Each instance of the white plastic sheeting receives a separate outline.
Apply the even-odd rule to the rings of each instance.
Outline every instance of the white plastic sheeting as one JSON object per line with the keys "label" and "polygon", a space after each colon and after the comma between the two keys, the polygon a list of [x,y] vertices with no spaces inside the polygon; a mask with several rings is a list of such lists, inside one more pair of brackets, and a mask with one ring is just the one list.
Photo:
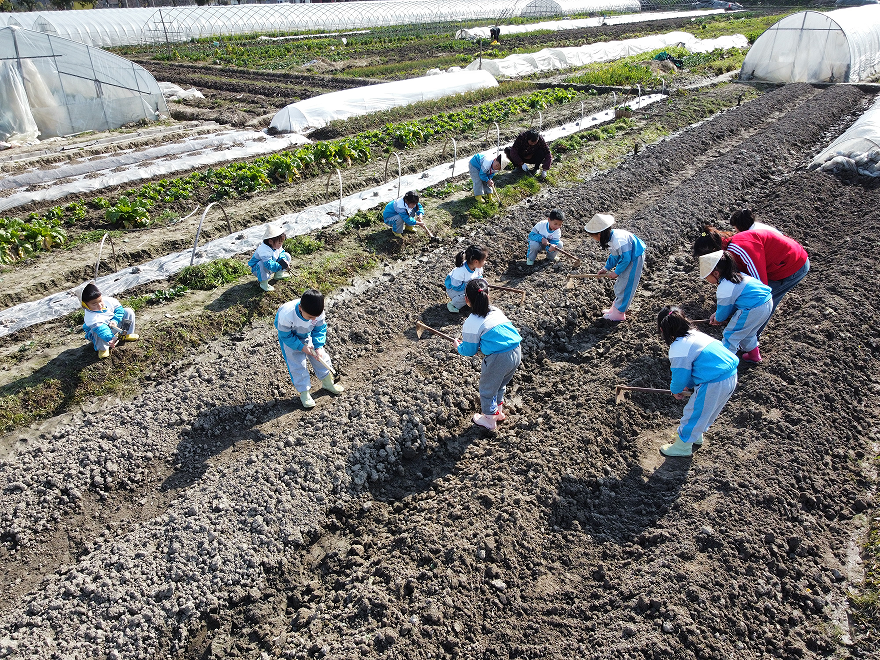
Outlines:
{"label": "white plastic sheeting", "polygon": [[[435,185],[450,178],[467,176],[470,155],[454,162],[441,164],[421,173],[407,175],[377,187],[343,198],[318,206],[308,208],[298,213],[285,215],[274,221],[285,225],[288,236],[302,235],[333,224],[362,210],[368,210],[397,197],[405,191]],[[0,336],[5,336],[23,328],[63,316],[81,308],[76,293],[78,287],[35,301],[21,304],[0,312]],[[142,265],[99,278],[96,282],[103,293],[116,296],[132,288],[170,277],[190,264],[192,250],[170,254]],[[263,238],[265,225],[262,224],[210,242],[198,248],[193,263],[198,264],[253,251]],[[579,132],[613,119],[615,110],[609,109],[545,131],[543,136],[550,141]],[[655,93],[625,103],[633,109],[640,109],[667,97]],[[492,156],[497,154],[497,147],[483,153]]]}
{"label": "white plastic sheeting", "polygon": [[558,48],[544,49],[532,54],[515,54],[502,59],[486,59],[473,61],[466,69],[488,71],[497,77],[519,77],[543,71],[562,70],[573,67],[585,66],[592,63],[612,61],[662,48],[682,45],[692,52],[708,52],[717,48],[745,48],[748,44],[746,37],[738,34],[709,40],[701,40],[689,33],[676,31],[665,34],[655,35],[632,39],[594,43],[579,47]]}
{"label": "white plastic sheeting", "polygon": [[639,0],[483,0],[478,3],[467,0],[372,0],[355,2],[300,4],[282,3],[221,6],[196,6],[66,11],[23,12],[10,15],[2,25],[14,25],[100,47],[131,45],[142,43],[184,42],[194,38],[270,32],[320,31],[338,31],[386,26],[424,24],[468,20],[497,20],[514,17],[538,17],[609,11],[640,11]]}
{"label": "white plastic sheeting", "polygon": [[[726,12],[722,8],[717,10],[675,11],[604,16],[582,19],[572,19],[521,25],[500,25],[502,38],[506,35],[543,31],[559,31],[611,25],[627,24],[677,18],[693,17],[698,18],[704,16]],[[479,38],[490,39],[490,27],[475,27],[458,30],[455,36],[459,39],[475,40]]]}
{"label": "white plastic sheeting", "polygon": [[190,99],[194,98],[199,99],[205,98],[201,92],[194,88],[186,90],[179,86],[173,83],[160,81],[158,84],[166,101],[176,101]]}
{"label": "white plastic sheeting", "polygon": [[841,170],[854,172],[873,177],[880,177],[880,97],[874,103],[853,125],[812,160],[810,169],[820,168],[825,171]]}
{"label": "white plastic sheeting", "polygon": [[740,76],[741,80],[757,80],[771,82],[854,82],[872,77],[880,71],[880,4],[824,12],[806,11],[788,16],[772,26],[759,37],[745,58]]}
{"label": "white plastic sheeting", "polygon": [[[307,138],[296,134],[268,139],[264,133],[240,131],[226,135],[188,140],[182,143],[171,144],[60,167],[53,170],[33,171],[8,177],[0,182],[0,190],[24,187],[21,191],[0,199],[0,213],[33,202],[53,201],[70,195],[91,193],[113,186],[121,185],[236,160],[274,153],[283,149],[310,143]],[[63,178],[75,180],[30,190],[25,187],[50,184]],[[127,168],[120,171],[112,171],[119,168]]]}
{"label": "white plastic sheeting", "polygon": [[3,102],[0,106],[0,141],[10,145],[34,143],[37,139],[39,131],[28,102],[22,78],[15,60],[0,60],[0,98]]}
{"label": "white plastic sheeting", "polygon": [[331,121],[357,116],[424,101],[436,99],[473,90],[499,86],[494,77],[488,71],[456,71],[382,84],[365,86],[324,94],[288,105],[277,113],[271,122],[270,129],[283,133],[299,132],[324,126]]}
{"label": "white plastic sheeting", "polygon": [[0,28],[0,61],[9,62],[12,66],[1,69],[7,74],[16,68],[21,77],[31,113],[42,138],[69,135],[90,130],[110,130],[141,119],[157,119],[160,113],[167,113],[167,106],[156,81],[145,69],[129,61],[101,50],[68,40],[14,27]]}

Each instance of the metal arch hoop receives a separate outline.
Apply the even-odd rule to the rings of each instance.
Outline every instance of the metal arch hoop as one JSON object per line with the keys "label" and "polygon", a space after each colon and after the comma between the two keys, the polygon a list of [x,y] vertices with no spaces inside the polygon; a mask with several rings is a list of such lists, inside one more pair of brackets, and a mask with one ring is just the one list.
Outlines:
{"label": "metal arch hoop", "polygon": [[392,155],[396,157],[398,166],[398,189],[397,196],[400,197],[401,187],[402,172],[401,167],[401,163],[400,158],[397,152],[391,152],[386,160],[385,170],[383,180],[387,182],[387,172],[390,159]]}
{"label": "metal arch hoop", "polygon": [[[343,205],[343,184],[340,170],[338,168],[334,168],[338,178],[339,186],[339,204],[338,213],[337,217],[341,219],[342,215]],[[330,181],[333,176],[333,172],[330,172],[327,179],[325,187],[325,193],[329,193],[329,189]]]}
{"label": "metal arch hoop", "polygon": [[441,153],[441,159],[445,158],[446,148],[450,141],[452,142],[454,151],[453,154],[453,159],[451,167],[451,172],[450,176],[454,176],[455,169],[455,165],[457,160],[457,144],[455,139],[451,137],[448,137],[443,146]]}

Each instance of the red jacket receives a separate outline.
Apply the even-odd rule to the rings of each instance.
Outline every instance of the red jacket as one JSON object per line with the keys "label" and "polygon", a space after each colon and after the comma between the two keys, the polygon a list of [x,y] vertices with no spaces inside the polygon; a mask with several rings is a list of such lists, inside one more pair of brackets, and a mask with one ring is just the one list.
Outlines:
{"label": "red jacket", "polygon": [[724,248],[733,254],[741,271],[761,280],[765,285],[770,281],[782,280],[800,270],[808,259],[807,253],[801,245],[789,237],[764,230],[747,230],[724,240]]}

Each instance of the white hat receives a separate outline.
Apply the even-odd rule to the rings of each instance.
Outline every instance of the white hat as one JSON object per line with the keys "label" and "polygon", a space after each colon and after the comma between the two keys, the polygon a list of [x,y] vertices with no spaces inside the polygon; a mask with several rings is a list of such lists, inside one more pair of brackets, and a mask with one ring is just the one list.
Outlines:
{"label": "white hat", "polygon": [[700,278],[704,279],[714,271],[716,266],[723,256],[724,252],[722,251],[718,251],[700,256],[699,260]]}
{"label": "white hat", "polygon": [[596,213],[585,226],[585,230],[589,233],[599,233],[615,224],[615,220],[613,216],[609,214],[604,214]]}
{"label": "white hat", "polygon": [[264,235],[263,240],[271,239],[280,236],[286,232],[285,227],[280,223],[270,223],[266,225],[266,230]]}

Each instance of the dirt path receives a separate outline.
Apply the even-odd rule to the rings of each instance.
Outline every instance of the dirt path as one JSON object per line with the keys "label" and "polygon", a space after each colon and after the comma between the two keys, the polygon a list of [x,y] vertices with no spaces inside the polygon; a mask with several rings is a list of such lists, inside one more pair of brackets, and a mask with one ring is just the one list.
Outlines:
{"label": "dirt path", "polygon": [[[859,91],[788,86],[651,148],[624,166],[567,191],[544,193],[493,223],[475,227],[473,240],[492,245],[489,272],[530,290],[526,306],[500,303],[523,333],[525,361],[509,394],[510,417],[497,437],[484,437],[468,424],[480,370],[477,361],[457,358],[440,339],[414,340],[412,315],[454,332],[462,321],[446,313],[436,284],[450,268],[450,247],[430,253],[398,275],[388,272],[362,295],[342,294],[330,311],[329,345],[349,391],[341,397],[319,396],[319,408],[307,414],[294,404],[268,323],[213,345],[157,376],[132,401],[100,402],[82,413],[51,422],[0,463],[0,533],[4,542],[4,648],[22,657],[47,658],[46,644],[60,654],[183,657],[523,657],[821,657],[841,653],[833,627],[848,579],[845,553],[856,514],[868,506],[862,461],[878,428],[878,407],[867,395],[877,384],[876,303],[863,276],[872,258],[846,237],[877,230],[880,187],[803,171],[816,144],[848,122],[865,100]],[[671,399],[643,397],[614,406],[613,383],[665,386],[669,369],[651,319],[662,303],[683,302],[693,313],[709,311],[713,292],[699,282],[687,253],[697,225],[744,202],[756,205],[763,219],[801,240],[810,251],[813,271],[787,298],[764,336],[765,363],[741,370],[739,389],[693,461],[659,459],[656,449],[673,427],[681,406]],[[606,209],[647,241],[652,254],[630,324],[613,329],[595,320],[610,295],[605,284],[585,283],[573,290],[560,287],[567,266],[522,268],[522,235],[550,203],[573,211],[565,236],[588,261],[604,258],[576,229],[579,218]],[[669,183],[657,173],[687,166],[719,147],[726,150],[640,209],[634,201]],[[728,136],[762,126],[733,147]]]}

